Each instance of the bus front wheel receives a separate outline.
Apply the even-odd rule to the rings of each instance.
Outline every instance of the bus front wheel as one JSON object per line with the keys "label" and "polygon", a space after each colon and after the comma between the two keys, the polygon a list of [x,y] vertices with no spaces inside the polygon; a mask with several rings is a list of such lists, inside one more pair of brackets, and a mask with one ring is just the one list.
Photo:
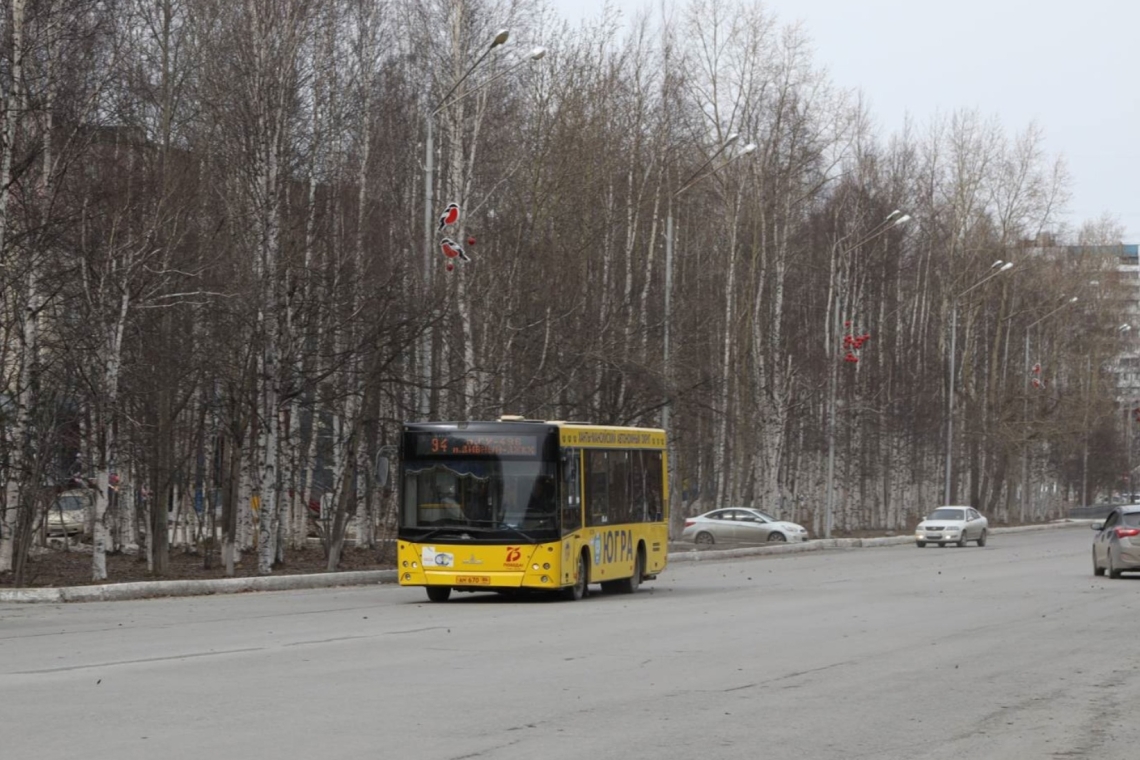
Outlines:
{"label": "bus front wheel", "polygon": [[563,590],[563,598],[569,601],[577,601],[586,596],[587,591],[588,567],[585,559],[586,555],[583,553],[579,555],[577,573],[576,579],[573,585]]}
{"label": "bus front wheel", "polygon": [[446,602],[450,597],[452,589],[448,586],[427,586],[426,589],[427,595],[430,601],[435,602]]}

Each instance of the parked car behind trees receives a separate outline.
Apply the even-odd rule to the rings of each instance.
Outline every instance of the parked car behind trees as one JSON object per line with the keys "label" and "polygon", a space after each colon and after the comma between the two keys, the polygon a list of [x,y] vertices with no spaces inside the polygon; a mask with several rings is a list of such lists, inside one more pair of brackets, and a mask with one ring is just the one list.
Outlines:
{"label": "parked car behind trees", "polygon": [[92,502],[90,489],[72,489],[61,492],[52,502],[45,519],[47,536],[65,536],[82,535],[86,533]]}

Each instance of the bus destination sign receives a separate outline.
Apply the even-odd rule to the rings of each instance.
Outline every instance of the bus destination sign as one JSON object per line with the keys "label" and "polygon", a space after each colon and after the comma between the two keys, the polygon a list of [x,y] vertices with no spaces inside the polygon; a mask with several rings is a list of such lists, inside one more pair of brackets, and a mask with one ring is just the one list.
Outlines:
{"label": "bus destination sign", "polygon": [[416,433],[414,450],[417,457],[504,456],[538,457],[540,453],[540,437],[532,435],[478,434],[451,433]]}

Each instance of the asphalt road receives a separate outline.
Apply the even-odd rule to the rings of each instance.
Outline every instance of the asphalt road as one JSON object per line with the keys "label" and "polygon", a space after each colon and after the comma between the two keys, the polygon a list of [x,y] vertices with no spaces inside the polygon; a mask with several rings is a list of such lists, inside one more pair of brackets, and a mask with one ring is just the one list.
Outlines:
{"label": "asphalt road", "polygon": [[1134,661],[1140,624],[1140,574],[1115,581],[1091,576],[1091,530],[1073,528],[992,537],[985,549],[885,547],[677,564],[633,596],[593,595],[579,604],[462,594],[446,604],[428,604],[422,590],[383,586],[85,604],[0,606],[0,697],[5,728],[0,740],[2,758],[320,759],[531,760],[634,758],[879,758],[1134,758],[1140,745],[1140,672]]}

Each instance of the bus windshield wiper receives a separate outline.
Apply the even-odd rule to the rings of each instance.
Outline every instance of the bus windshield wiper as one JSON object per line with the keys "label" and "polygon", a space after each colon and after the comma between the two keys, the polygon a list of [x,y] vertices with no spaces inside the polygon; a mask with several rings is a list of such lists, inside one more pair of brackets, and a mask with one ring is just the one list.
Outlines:
{"label": "bus windshield wiper", "polygon": [[487,527],[465,524],[456,524],[452,525],[434,527],[428,530],[422,535],[416,538],[417,541],[424,541],[441,535],[471,533],[476,534],[483,534],[494,531],[495,527]]}
{"label": "bus windshield wiper", "polygon": [[536,539],[531,535],[517,528],[501,522],[486,520],[473,520],[468,523],[434,527],[414,540],[419,541],[426,541],[441,535],[450,535],[466,533],[483,535],[501,532],[508,532],[521,538],[530,543],[536,543]]}
{"label": "bus windshield wiper", "polygon": [[521,537],[529,543],[537,543],[536,539],[532,536],[523,531],[504,523],[497,526],[501,530],[508,531]]}

